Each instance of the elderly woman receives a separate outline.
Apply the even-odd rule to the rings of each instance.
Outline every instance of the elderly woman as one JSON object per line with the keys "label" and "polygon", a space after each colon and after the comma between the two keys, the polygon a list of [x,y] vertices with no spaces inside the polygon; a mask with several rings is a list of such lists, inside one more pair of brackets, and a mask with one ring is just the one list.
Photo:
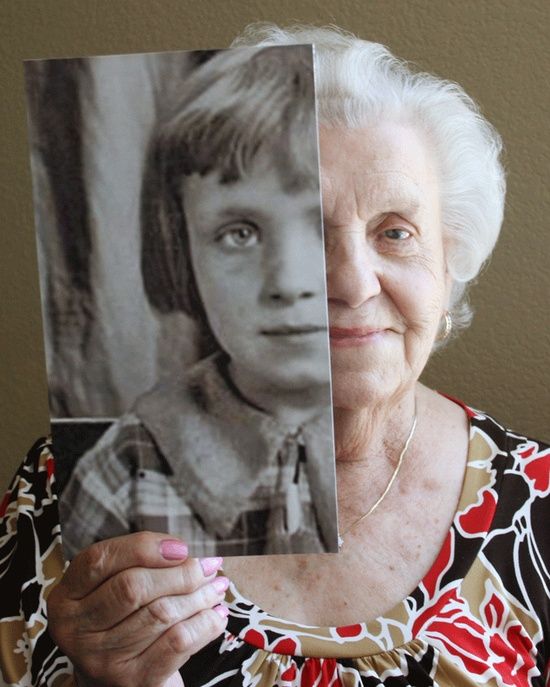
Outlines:
{"label": "elderly woman", "polygon": [[[3,659],[8,683],[61,685],[73,662],[77,685],[223,686],[252,685],[543,685],[550,655],[549,544],[542,531],[549,514],[548,448],[503,428],[490,417],[422,386],[418,380],[431,352],[469,319],[464,289],[490,254],[501,225],[504,190],[499,137],[460,88],[425,74],[414,74],[384,48],[332,30],[269,28],[251,33],[243,42],[315,43],[336,440],[341,549],[339,554],[228,559],[207,559],[188,559],[186,544],[162,534],[142,533],[97,543],[76,556],[63,576],[48,447],[38,443],[20,474],[7,509],[2,559],[5,591],[24,575],[22,610],[14,597],[1,602],[18,624],[0,624],[0,631],[22,637],[11,655]],[[45,632],[44,600],[47,596],[49,631],[55,646]],[[232,582],[221,604],[226,580]]]}

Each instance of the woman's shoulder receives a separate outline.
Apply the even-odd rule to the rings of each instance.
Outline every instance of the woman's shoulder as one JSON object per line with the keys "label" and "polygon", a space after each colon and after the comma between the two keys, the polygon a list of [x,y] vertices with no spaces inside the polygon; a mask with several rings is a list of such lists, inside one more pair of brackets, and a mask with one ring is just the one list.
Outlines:
{"label": "woman's shoulder", "polygon": [[475,438],[476,434],[482,437],[500,451],[510,454],[520,451],[524,453],[528,451],[530,455],[538,451],[549,451],[550,444],[544,440],[532,438],[528,433],[523,433],[502,422],[491,413],[481,410],[454,397],[446,394],[441,394],[447,399],[462,407],[467,416],[470,427],[470,439]]}
{"label": "woman's shoulder", "polygon": [[465,405],[464,407],[469,416],[470,428],[470,462],[476,463],[492,473],[492,487],[499,502],[499,510],[514,511],[519,512],[528,507],[537,511],[543,509],[550,512],[550,446],[546,441],[532,438],[526,433],[519,432],[498,421],[492,415]]}
{"label": "woman's shoulder", "polygon": [[33,516],[37,513],[43,515],[54,497],[53,487],[54,459],[52,454],[50,437],[44,437],[37,440],[32,446],[21,463],[6,492],[0,505],[0,517],[4,531],[10,532],[14,529],[10,524],[12,518],[21,514],[26,514]]}
{"label": "woman's shoulder", "polygon": [[[494,515],[486,533],[482,535],[484,540],[479,562],[494,582],[495,578],[505,592],[509,605],[522,609],[529,621],[542,628],[540,635],[536,633],[537,641],[550,636],[550,602],[548,570],[550,565],[550,539],[548,535],[548,522],[550,518],[550,446],[545,441],[531,438],[526,434],[510,428],[485,412],[471,409],[471,438],[476,449],[479,468],[487,472],[488,478],[478,492],[478,499],[463,516],[464,523],[473,522],[473,515],[488,509],[488,504],[494,504]],[[470,538],[481,534],[470,527],[463,535]],[[543,652],[548,655],[548,647]]]}
{"label": "woman's shoulder", "polygon": [[41,674],[45,684],[53,684],[64,676],[68,679],[72,672],[71,664],[54,645],[47,631],[46,602],[50,592],[62,575],[65,565],[63,557],[55,485],[55,471],[50,439],[42,438],[35,442],[17,471],[0,505],[0,618],[0,643],[3,647],[0,662],[1,674],[8,684],[36,684],[34,675]]}
{"label": "woman's shoulder", "polygon": [[[480,479],[483,484],[491,482],[495,498],[500,488],[522,479],[530,489],[533,497],[540,498],[550,495],[550,446],[546,441],[534,438],[509,426],[490,413],[479,409],[452,396],[439,393],[440,405],[446,404],[447,412],[450,405],[454,407],[455,411],[460,410],[462,417],[466,419],[465,430],[468,435],[468,465],[480,474],[487,473],[486,478]],[[434,423],[440,434],[443,422]],[[455,416],[454,428],[458,425]]]}

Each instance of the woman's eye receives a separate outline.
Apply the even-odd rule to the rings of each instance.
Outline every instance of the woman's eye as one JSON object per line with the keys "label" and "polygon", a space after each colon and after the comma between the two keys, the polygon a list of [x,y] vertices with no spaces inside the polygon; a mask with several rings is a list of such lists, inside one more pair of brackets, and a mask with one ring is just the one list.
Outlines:
{"label": "woman's eye", "polygon": [[225,246],[231,248],[248,248],[256,245],[259,241],[259,231],[255,226],[244,224],[242,225],[234,225],[229,227],[225,227],[217,236],[217,240]]}
{"label": "woman's eye", "polygon": [[384,237],[394,241],[402,241],[407,239],[411,236],[411,232],[405,229],[401,228],[392,228],[384,230]]}

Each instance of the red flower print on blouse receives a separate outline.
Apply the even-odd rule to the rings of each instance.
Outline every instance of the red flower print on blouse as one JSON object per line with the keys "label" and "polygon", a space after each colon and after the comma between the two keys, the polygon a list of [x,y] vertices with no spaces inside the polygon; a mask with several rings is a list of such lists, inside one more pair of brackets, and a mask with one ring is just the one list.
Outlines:
{"label": "red flower print on blouse", "polygon": [[46,467],[48,482],[50,483],[52,482],[52,478],[55,474],[55,463],[53,458],[50,454],[47,459],[46,463]]}
{"label": "red flower print on blouse", "polygon": [[288,682],[292,683],[294,680],[296,676],[296,666],[294,663],[289,667],[282,673],[280,677],[282,682]]}
{"label": "red flower print on blouse", "polygon": [[458,517],[458,526],[464,536],[481,536],[487,533],[491,525],[496,510],[497,502],[497,496],[493,489],[489,487],[485,487],[478,492],[478,498],[475,504],[470,504]]}
{"label": "red flower print on blouse", "polygon": [[338,676],[337,664],[335,659],[330,659],[308,658],[304,663],[301,669],[300,676],[300,687],[343,687]]}
{"label": "red flower print on blouse", "polygon": [[267,650],[275,654],[290,655],[295,655],[298,647],[295,639],[288,637],[277,638],[277,639],[270,643],[269,642],[265,634],[255,629],[252,628],[247,630],[243,637],[244,641],[260,649]]}
{"label": "red flower print on blouse", "polygon": [[258,648],[263,649],[267,647],[267,642],[263,634],[258,631],[254,629],[250,629],[246,631],[244,637],[244,641]]}
{"label": "red flower print on blouse", "polygon": [[466,600],[460,596],[457,587],[449,588],[434,599],[432,605],[419,615],[414,624],[413,633],[431,643],[439,644],[441,650],[466,671],[481,678],[498,677],[500,685],[508,687],[530,687],[533,674],[538,674],[535,664],[535,648],[533,642],[511,611],[505,600],[488,580],[486,586],[486,599],[481,605],[479,618],[472,613]]}
{"label": "red flower print on blouse", "polygon": [[336,632],[339,636],[344,638],[351,637],[355,637],[360,636],[363,631],[363,626],[360,624],[351,624],[353,625],[340,626],[336,628]]}
{"label": "red flower print on blouse", "polygon": [[531,483],[535,492],[540,496],[550,493],[550,449],[539,451],[539,445],[535,442],[529,442],[520,447],[518,454],[521,459],[520,468]]}

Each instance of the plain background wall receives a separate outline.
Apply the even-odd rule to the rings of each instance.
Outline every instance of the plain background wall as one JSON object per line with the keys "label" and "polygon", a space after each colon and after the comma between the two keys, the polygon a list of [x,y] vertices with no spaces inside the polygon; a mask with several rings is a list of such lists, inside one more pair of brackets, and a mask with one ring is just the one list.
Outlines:
{"label": "plain background wall", "polygon": [[488,411],[519,431],[550,440],[550,314],[550,237],[550,192],[547,185],[550,172],[550,89],[546,88],[550,65],[550,5],[546,0],[482,2],[475,0],[448,1],[392,0],[250,0],[70,0],[3,0],[0,6],[0,488],[4,488],[21,457],[38,436],[48,433],[48,417],[26,129],[22,59],[223,47],[250,21],[333,23],[365,37],[385,43],[396,53],[439,75],[458,81],[480,104],[485,114],[505,138],[509,189],[508,204],[502,237],[488,269],[471,292],[476,314],[472,327],[430,362],[423,379],[427,384]]}

